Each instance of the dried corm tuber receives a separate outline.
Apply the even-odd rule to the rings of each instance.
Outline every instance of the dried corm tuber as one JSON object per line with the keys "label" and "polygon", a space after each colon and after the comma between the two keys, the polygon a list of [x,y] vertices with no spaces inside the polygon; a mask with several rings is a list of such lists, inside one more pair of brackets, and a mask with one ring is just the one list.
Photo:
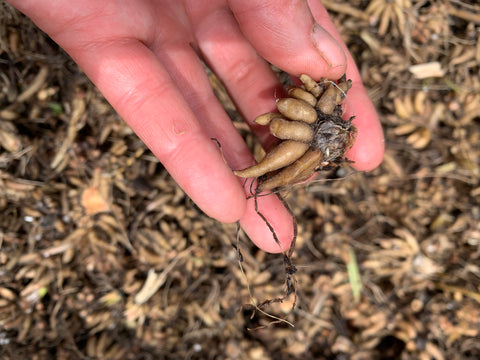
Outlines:
{"label": "dried corm tuber", "polygon": [[270,151],[261,162],[248,168],[233,172],[238,176],[246,178],[258,178],[258,184],[257,191],[265,191],[305,181],[317,171],[334,167],[345,161],[345,153],[353,144],[356,134],[356,129],[352,123],[353,117],[346,121],[342,119],[342,111],[341,102],[352,85],[351,80],[347,80],[345,75],[335,83],[329,80],[323,79],[317,82],[307,75],[301,75],[300,79],[304,84],[300,87],[291,87],[287,89],[288,98],[277,99],[277,106],[279,113],[267,113],[259,116],[254,120],[259,125],[269,125],[270,133],[283,141]]}

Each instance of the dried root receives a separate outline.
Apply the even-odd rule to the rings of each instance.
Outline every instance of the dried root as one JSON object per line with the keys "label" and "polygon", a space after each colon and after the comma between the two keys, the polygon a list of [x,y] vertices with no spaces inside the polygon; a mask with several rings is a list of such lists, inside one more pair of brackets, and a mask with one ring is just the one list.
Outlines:
{"label": "dried root", "polygon": [[270,133],[283,141],[270,151],[261,162],[246,169],[234,171],[237,176],[248,178],[252,177],[259,178],[257,192],[270,190],[304,181],[309,178],[317,171],[334,167],[345,161],[345,153],[353,144],[356,133],[356,129],[351,122],[353,118],[346,121],[342,119],[342,109],[340,103],[345,97],[352,84],[344,75],[337,83],[324,79],[317,82],[307,75],[301,75],[300,79],[303,83],[303,87],[293,87],[286,89],[289,97],[277,100],[277,108],[279,113],[265,113],[254,119],[257,124],[269,126]]}

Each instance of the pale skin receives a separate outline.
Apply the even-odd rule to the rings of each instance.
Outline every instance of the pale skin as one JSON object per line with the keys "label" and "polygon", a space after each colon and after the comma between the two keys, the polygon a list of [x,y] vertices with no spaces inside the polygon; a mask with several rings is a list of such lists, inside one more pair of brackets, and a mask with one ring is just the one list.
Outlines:
{"label": "pale skin", "polygon": [[[346,72],[354,84],[348,93],[349,109],[346,116],[357,115],[354,123],[358,130],[356,142],[347,157],[354,161],[353,167],[361,171],[371,170],[381,162],[384,150],[383,134],[374,108],[363,86],[354,61],[319,0],[208,0],[138,0],[110,1],[88,0],[80,1],[58,0],[7,0],[30,18],[69,53],[122,117],[158,158],[181,187],[206,214],[222,222],[239,222],[256,245],[268,252],[281,252],[271,232],[255,211],[253,201],[245,199],[249,189],[243,187],[244,180],[236,177],[230,169],[243,169],[253,164],[253,158],[242,139],[213,93],[201,63],[201,58],[211,67],[223,82],[242,115],[250,125],[258,115],[275,110],[275,96],[282,93],[281,86],[266,61],[295,76],[305,73],[318,80],[322,77],[337,79]],[[283,249],[288,249],[292,240],[293,228],[291,216],[275,196],[259,198],[259,208],[274,228]],[[252,126],[260,141],[267,147],[273,142],[268,129]],[[222,152],[211,138],[216,138],[222,146]]]}

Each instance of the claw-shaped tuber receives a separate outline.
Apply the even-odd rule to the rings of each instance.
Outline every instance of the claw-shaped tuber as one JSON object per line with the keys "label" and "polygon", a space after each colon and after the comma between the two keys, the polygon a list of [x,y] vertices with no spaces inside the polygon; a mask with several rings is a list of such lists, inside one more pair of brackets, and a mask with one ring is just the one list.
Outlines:
{"label": "claw-shaped tuber", "polygon": [[238,176],[246,178],[260,178],[258,184],[257,191],[265,191],[304,181],[311,177],[316,171],[338,165],[345,160],[345,152],[353,145],[356,129],[351,122],[353,118],[346,121],[341,118],[342,110],[339,105],[352,85],[351,81],[343,77],[336,83],[324,79],[318,82],[306,75],[301,75],[300,80],[304,83],[304,88],[288,88],[287,93],[290,97],[277,100],[277,107],[280,113],[267,113],[259,116],[254,120],[259,125],[269,125],[270,133],[284,141],[280,143],[258,164],[245,169],[233,172]]}
{"label": "claw-shaped tuber", "polygon": [[265,191],[280,187],[286,184],[295,184],[309,179],[316,171],[323,158],[323,153],[317,149],[311,148],[299,159],[273,176],[260,183],[258,187],[258,191]]}
{"label": "claw-shaped tuber", "polygon": [[332,114],[335,108],[341,101],[345,96],[346,92],[351,88],[352,84],[351,80],[341,82],[337,85],[330,83],[328,87],[319,99],[316,106],[319,110],[325,114]]}
{"label": "claw-shaped tuber", "polygon": [[274,112],[268,112],[270,113],[266,113],[259,116],[254,120],[255,123],[261,125],[268,125],[273,119],[277,118],[281,118],[282,116],[281,114]]}
{"label": "claw-shaped tuber", "polygon": [[291,97],[297,99],[302,100],[306,102],[313,107],[315,107],[317,103],[317,98],[311,93],[300,88],[295,87],[291,87],[287,89],[287,95]]}
{"label": "claw-shaped tuber", "polygon": [[314,97],[318,99],[321,94],[323,93],[324,89],[321,85],[322,84],[318,83],[309,76],[305,74],[301,74],[299,78],[302,82],[304,85],[306,90],[311,93]]}
{"label": "claw-shaped tuber", "polygon": [[305,101],[293,98],[285,98],[277,100],[277,107],[281,114],[288,118],[292,120],[302,121],[312,125],[317,119],[317,115],[315,109]]}
{"label": "claw-shaped tuber", "polygon": [[280,118],[276,118],[271,121],[269,129],[271,134],[280,139],[285,140],[294,140],[309,143],[313,138],[314,132],[313,128],[309,125],[303,122],[295,121],[291,121]]}
{"label": "claw-shaped tuber", "polygon": [[289,165],[303,155],[309,147],[308,143],[299,142],[292,140],[288,140],[282,142],[278,145],[270,152],[269,152],[261,162],[244,170],[234,171],[235,175],[246,178],[253,177],[259,177],[267,173],[284,167]]}

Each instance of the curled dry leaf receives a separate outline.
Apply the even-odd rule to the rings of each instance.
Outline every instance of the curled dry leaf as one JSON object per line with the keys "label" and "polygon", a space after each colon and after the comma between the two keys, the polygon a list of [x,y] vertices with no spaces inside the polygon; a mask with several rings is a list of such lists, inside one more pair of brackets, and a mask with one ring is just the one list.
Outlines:
{"label": "curled dry leaf", "polygon": [[419,91],[412,95],[407,94],[402,98],[394,98],[394,104],[395,112],[399,123],[394,130],[394,134],[398,136],[407,136],[406,141],[414,148],[418,150],[426,148],[431,142],[433,130],[437,127],[437,123],[444,117],[445,105],[440,103],[433,105],[427,98],[427,93],[424,91]]}
{"label": "curled dry leaf", "polygon": [[403,35],[405,33],[406,23],[405,13],[412,7],[410,0],[372,0],[365,10],[366,14],[370,15],[370,21],[375,24],[378,24],[378,31],[379,35],[384,36],[388,30],[398,32]]}
{"label": "curled dry leaf", "polygon": [[94,176],[91,185],[83,190],[80,201],[82,206],[84,210],[87,215],[92,215],[104,212],[107,212],[111,210],[111,200],[109,194],[109,189],[111,185],[108,177],[103,176],[99,169],[95,169]]}
{"label": "curled dry leaf", "polygon": [[18,135],[13,132],[9,132],[4,130],[5,129],[0,128],[0,148],[4,148],[6,150],[11,153],[15,153],[21,149],[21,141]]}
{"label": "curled dry leaf", "polygon": [[323,79],[317,82],[307,75],[301,75],[300,79],[303,83],[302,87],[291,87],[286,90],[289,97],[277,100],[277,107],[280,113],[268,113],[258,116],[255,121],[258,125],[268,125],[271,134],[283,141],[270,151],[261,162],[246,169],[234,171],[237,176],[247,178],[254,177],[259,178],[258,191],[265,191],[305,181],[317,171],[334,167],[345,161],[345,153],[353,144],[357,129],[352,124],[352,118],[346,121],[342,119],[342,108],[340,104],[345,97],[348,90],[353,84],[344,76],[335,83],[329,80]]}

